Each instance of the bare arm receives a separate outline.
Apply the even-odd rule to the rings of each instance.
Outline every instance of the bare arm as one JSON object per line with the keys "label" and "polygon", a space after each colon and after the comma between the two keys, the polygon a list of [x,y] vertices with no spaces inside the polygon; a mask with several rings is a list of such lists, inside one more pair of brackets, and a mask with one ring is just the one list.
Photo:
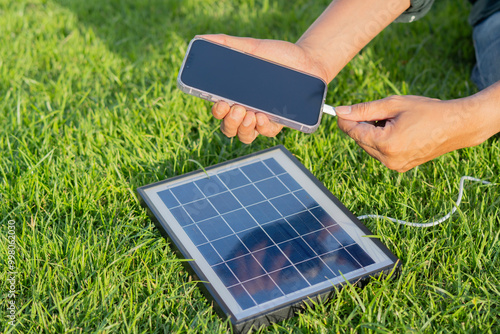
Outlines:
{"label": "bare arm", "polygon": [[324,80],[329,83],[353,57],[378,34],[404,12],[410,5],[410,0],[374,0],[370,1],[362,0],[335,0],[309,28],[296,43],[310,53],[312,58],[321,63],[325,71]]}

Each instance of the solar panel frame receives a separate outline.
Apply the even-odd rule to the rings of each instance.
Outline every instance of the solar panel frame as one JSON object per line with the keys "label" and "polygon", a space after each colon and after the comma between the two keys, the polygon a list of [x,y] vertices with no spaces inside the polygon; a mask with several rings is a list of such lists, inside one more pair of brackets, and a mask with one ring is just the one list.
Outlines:
{"label": "solar panel frame", "polygon": [[[150,216],[164,238],[172,241],[173,248],[180,258],[199,260],[184,263],[191,274],[201,282],[200,287],[207,297],[215,302],[215,308],[219,314],[230,318],[233,328],[237,331],[244,331],[253,326],[257,327],[285,319],[293,315],[297,307],[310,299],[314,300],[329,295],[335,291],[334,285],[340,289],[344,282],[339,276],[332,278],[337,283],[326,284],[322,282],[316,284],[325,284],[322,288],[310,286],[311,290],[315,290],[312,295],[303,296],[304,290],[299,290],[296,294],[292,292],[281,297],[284,301],[273,304],[273,299],[242,310],[241,303],[231,300],[232,291],[243,288],[243,284],[250,284],[250,281],[228,288],[226,283],[231,281],[231,277],[221,275],[228,270],[216,263],[212,262],[206,257],[213,245],[210,241],[200,244],[201,237],[207,238],[206,234],[197,232],[195,228],[202,229],[194,222],[188,236],[186,231],[187,238],[173,228],[169,222],[174,220],[180,224],[172,213],[166,214],[165,208],[160,208],[159,200],[153,195],[162,193],[158,189],[171,189],[184,184],[187,189],[195,182],[204,183],[203,178],[210,173],[220,176],[233,170],[245,170],[242,167],[252,164],[257,161],[263,161],[271,156],[292,163],[286,167],[278,163],[272,168],[283,169],[286,173],[278,177],[291,191],[298,191],[297,186],[304,189],[306,196],[309,189],[305,189],[291,175],[290,169],[294,169],[293,173],[297,175],[301,174],[305,178],[300,182],[308,182],[308,187],[314,186],[319,193],[330,201],[352,224],[351,228],[355,228],[363,235],[373,234],[294,156],[284,147],[280,145],[275,147],[225,162],[206,168],[205,171],[200,170],[177,176],[155,183],[138,188],[137,191],[142,205],[147,209]],[[363,243],[370,242],[376,250],[378,255],[384,257],[384,261],[380,261],[381,265],[375,270],[351,277],[345,276],[351,283],[363,284],[369,277],[394,270],[399,268],[400,263],[396,256],[376,238],[364,238]],[[255,170],[248,183],[237,185],[243,187],[251,185],[255,186],[264,171]],[[352,251],[359,251],[358,247],[363,249],[357,241],[351,246],[343,246],[342,251],[347,253],[346,248],[351,247]],[[210,210],[201,213],[201,218],[206,218],[205,222],[215,218],[209,216],[213,214]],[[179,204],[179,200],[168,198],[164,194],[163,203],[170,203],[174,200]],[[261,280],[268,280],[273,281],[273,273],[262,276]],[[285,268],[293,278],[294,265]],[[303,267],[314,261],[306,259],[299,265]],[[327,212],[321,204],[316,210],[316,214],[321,214],[321,210]],[[205,257],[199,250],[197,244],[204,246]],[[235,182],[241,182],[241,180],[228,178],[226,183]],[[195,201],[203,201],[197,192],[194,197]],[[330,261],[326,253],[320,261]],[[211,196],[215,196],[214,189],[207,191]],[[221,213],[214,217],[218,217],[230,213]],[[304,241],[300,238],[300,245],[296,246],[301,247]],[[278,242],[271,240],[276,247]],[[358,269],[367,269],[366,265]],[[206,232],[210,227],[207,222]],[[352,258],[360,264],[356,257]],[[211,270],[207,270],[207,263]],[[264,300],[270,296],[263,296]],[[202,196],[205,190],[201,189]],[[267,265],[261,264],[264,269]],[[287,211],[294,208],[286,208]],[[355,270],[347,273],[352,274]],[[231,268],[229,261],[227,265]],[[214,251],[214,256],[218,256]]]}

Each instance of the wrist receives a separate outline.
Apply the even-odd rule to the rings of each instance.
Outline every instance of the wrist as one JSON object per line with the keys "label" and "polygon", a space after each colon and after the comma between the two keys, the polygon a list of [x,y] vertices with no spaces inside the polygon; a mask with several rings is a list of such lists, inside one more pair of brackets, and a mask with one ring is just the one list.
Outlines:
{"label": "wrist", "polygon": [[316,51],[318,50],[313,47],[310,47],[307,42],[299,40],[296,44],[302,51],[304,55],[305,62],[308,63],[308,66],[314,68],[314,73],[322,79],[328,84],[334,77],[329,73],[328,68],[328,62],[326,58]]}
{"label": "wrist", "polygon": [[456,125],[451,127],[451,131],[456,140],[460,144],[455,149],[479,145],[500,131],[500,109],[496,106],[500,105],[500,81],[495,87],[491,87],[471,96],[455,100],[447,101],[455,105],[450,111],[449,116]]}
{"label": "wrist", "polygon": [[477,129],[475,138],[477,143],[475,144],[477,145],[483,142],[500,131],[500,81],[495,84],[469,97],[463,99],[464,101],[464,108],[467,109],[471,116],[477,120]]}

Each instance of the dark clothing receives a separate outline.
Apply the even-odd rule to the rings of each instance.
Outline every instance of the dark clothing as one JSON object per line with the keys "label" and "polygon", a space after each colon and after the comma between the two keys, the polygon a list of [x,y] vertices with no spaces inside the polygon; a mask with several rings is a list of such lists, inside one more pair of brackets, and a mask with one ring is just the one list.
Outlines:
{"label": "dark clothing", "polygon": [[[473,5],[469,18],[469,22],[473,27],[496,12],[500,10],[500,0],[469,0]],[[425,15],[430,9],[434,1],[434,0],[410,0],[411,6],[401,15],[394,22],[412,22],[419,19]]]}
{"label": "dark clothing", "polygon": [[[476,54],[476,64],[474,67],[471,78],[480,90],[485,88],[500,80],[500,0],[469,0],[473,5],[469,17],[469,22],[473,27],[473,37]],[[410,0],[410,7],[395,20],[395,22],[412,22],[424,16],[430,9],[435,0]]]}
{"label": "dark clothing", "polygon": [[471,78],[480,90],[489,86],[500,80],[500,11],[497,11],[474,26],[473,31],[473,37],[476,54],[476,64],[474,67]]}
{"label": "dark clothing", "polygon": [[405,23],[412,22],[419,19],[425,15],[430,9],[434,1],[435,0],[410,0],[410,7],[395,20],[395,22],[403,22]]}
{"label": "dark clothing", "polygon": [[500,0],[470,0],[473,4],[469,18],[469,22],[472,26],[476,26],[476,25],[496,12],[500,10]]}

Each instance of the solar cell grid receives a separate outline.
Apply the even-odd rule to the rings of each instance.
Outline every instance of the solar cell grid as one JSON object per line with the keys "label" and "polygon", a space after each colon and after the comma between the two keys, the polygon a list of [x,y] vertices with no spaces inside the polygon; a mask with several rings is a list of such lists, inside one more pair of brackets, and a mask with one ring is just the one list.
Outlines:
{"label": "solar cell grid", "polygon": [[[319,205],[272,157],[271,158],[243,166],[232,172],[223,173],[172,188],[170,193],[166,190],[161,192],[160,197],[168,208],[175,211],[182,207],[186,213],[176,216],[182,226],[230,291],[238,291],[232,294],[243,310],[250,307],[249,299],[253,301],[253,305],[288,294],[315,284],[319,279],[310,273],[319,267],[325,267],[319,274],[322,279],[334,277],[341,271],[354,271],[362,266],[345,248],[341,253],[327,252],[355,243],[349,237]],[[365,263],[374,262],[359,246],[353,252]],[[285,293],[280,287],[283,282],[287,286]],[[338,263],[339,256],[343,256],[342,263]],[[336,235],[341,236],[341,241],[336,239]],[[253,292],[262,291],[262,296]],[[235,285],[242,285],[236,290]]]}
{"label": "solar cell grid", "polygon": [[[332,210],[324,205],[332,205],[336,208],[340,203],[321,197],[315,188],[319,182],[300,183],[297,178],[307,172],[284,148],[280,147],[265,154],[247,159],[224,168],[214,168],[207,174],[199,173],[189,177],[178,177],[178,181],[147,188],[154,200],[147,199],[150,207],[164,207],[167,211],[160,208],[161,214],[156,211],[155,216],[162,216],[159,228],[167,228],[167,233],[174,236],[174,241],[185,253],[194,254],[196,271],[215,289],[212,294],[220,304],[228,308],[234,323],[244,323],[246,318],[253,318],[257,314],[265,314],[264,310],[290,305],[291,301],[300,301],[315,293],[331,290],[332,282],[342,282],[344,277],[354,277],[368,273],[367,269],[376,264],[381,268],[392,262],[383,251],[377,251],[375,258],[365,250],[373,241],[360,239],[360,228],[347,222],[345,214],[336,209],[342,221],[336,221],[332,215]],[[175,220],[169,228],[164,215],[170,215]]]}

